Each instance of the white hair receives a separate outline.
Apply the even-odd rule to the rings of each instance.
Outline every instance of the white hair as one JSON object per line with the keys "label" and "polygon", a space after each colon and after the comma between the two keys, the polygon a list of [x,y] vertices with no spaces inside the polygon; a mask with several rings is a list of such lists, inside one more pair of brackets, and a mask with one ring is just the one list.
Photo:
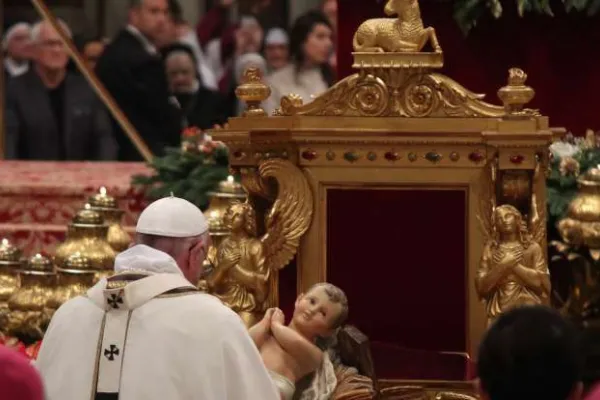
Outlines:
{"label": "white hair", "polygon": [[259,69],[263,76],[266,74],[267,68],[266,62],[264,58],[258,53],[246,53],[241,56],[236,60],[235,71],[235,77],[237,82],[240,83],[244,73],[247,68],[254,67]]}
{"label": "white hair", "polygon": [[7,52],[9,43],[15,34],[16,35],[20,31],[26,30],[31,36],[31,26],[25,22],[21,22],[14,25],[6,31],[4,36],[2,40],[2,50]]}
{"label": "white hair", "polygon": [[[47,24],[54,30],[53,26],[48,21],[44,20],[40,20],[34,24],[31,30],[31,38],[34,43],[38,43],[42,27]],[[72,33],[70,29],[66,23],[61,19],[57,19],[58,23],[65,33],[68,38],[72,39]]]}

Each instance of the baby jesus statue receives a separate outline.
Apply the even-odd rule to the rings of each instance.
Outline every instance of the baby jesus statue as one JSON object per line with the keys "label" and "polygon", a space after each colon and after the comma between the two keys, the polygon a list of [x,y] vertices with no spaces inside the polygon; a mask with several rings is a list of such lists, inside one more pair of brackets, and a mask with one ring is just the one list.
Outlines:
{"label": "baby jesus statue", "polygon": [[320,283],[315,285],[305,294],[301,294],[296,301],[292,319],[288,326],[284,325],[285,317],[281,309],[273,308],[267,310],[263,319],[250,329],[250,334],[261,354],[264,364],[271,374],[273,381],[280,391],[282,400],[291,400],[294,394],[296,383],[305,376],[315,371],[323,362],[324,352],[316,344],[316,339],[332,336],[344,322],[348,314],[348,306],[347,299],[343,291],[335,286],[328,283]]}

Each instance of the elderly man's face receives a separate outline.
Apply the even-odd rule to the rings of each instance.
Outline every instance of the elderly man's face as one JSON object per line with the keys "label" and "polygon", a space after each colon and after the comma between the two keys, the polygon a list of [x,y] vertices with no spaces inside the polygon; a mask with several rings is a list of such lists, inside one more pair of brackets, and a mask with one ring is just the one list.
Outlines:
{"label": "elderly man's face", "polygon": [[196,78],[196,67],[193,61],[189,55],[182,53],[176,53],[178,54],[173,54],[167,58],[166,65],[166,71],[171,91],[176,94],[185,93],[191,93],[193,89]]}
{"label": "elderly man's face", "polygon": [[69,59],[65,47],[62,42],[58,33],[53,27],[46,23],[43,23],[40,29],[39,35],[35,43],[35,59],[38,64],[49,70],[58,70],[65,69]]}
{"label": "elderly man's face", "polygon": [[20,61],[26,60],[31,58],[32,54],[32,48],[31,33],[29,28],[24,27],[19,29],[14,33],[10,39],[7,44],[7,52],[8,56],[15,60]]}

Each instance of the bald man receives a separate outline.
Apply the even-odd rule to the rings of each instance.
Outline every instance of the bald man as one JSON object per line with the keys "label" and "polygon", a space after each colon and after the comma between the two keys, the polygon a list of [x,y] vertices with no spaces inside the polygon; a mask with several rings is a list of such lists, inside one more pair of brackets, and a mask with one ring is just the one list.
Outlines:
{"label": "bald man", "polygon": [[[59,161],[90,160],[111,160],[116,158],[117,149],[107,112],[84,78],[67,71],[68,55],[58,33],[48,22],[42,21],[33,26],[31,35],[33,46],[33,66],[28,72],[9,81],[7,86],[6,103],[6,159],[13,159]],[[70,31],[64,22],[60,21],[63,30],[70,37]]]}
{"label": "bald man", "polygon": [[88,399],[105,400],[279,400],[279,396],[254,344],[240,318],[213,296],[199,292],[196,287],[209,244],[208,223],[198,208],[184,199],[169,197],[154,202],[143,211],[136,227],[135,245],[117,256],[115,263],[116,275],[95,285],[87,294],[68,301],[55,314],[46,333],[37,361],[37,365],[46,383],[49,400],[77,400]]}

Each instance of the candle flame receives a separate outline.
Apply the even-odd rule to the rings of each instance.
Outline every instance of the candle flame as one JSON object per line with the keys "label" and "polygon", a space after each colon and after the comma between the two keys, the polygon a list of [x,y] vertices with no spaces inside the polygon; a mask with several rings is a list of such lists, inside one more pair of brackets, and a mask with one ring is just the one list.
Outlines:
{"label": "candle flame", "polygon": [[218,212],[213,210],[213,211],[210,212],[210,218],[217,218],[218,216]]}
{"label": "candle flame", "polygon": [[9,240],[7,238],[3,238],[2,241],[2,246],[7,247],[9,244]]}
{"label": "candle flame", "polygon": [[86,203],[84,207],[84,209],[89,210],[91,208],[90,204]]}
{"label": "candle flame", "polygon": [[231,175],[230,174],[227,178],[227,182],[230,183],[234,183],[234,177]]}
{"label": "candle flame", "polygon": [[106,188],[105,187],[101,187],[99,191],[100,195],[102,196],[106,196],[107,192]]}
{"label": "candle flame", "polygon": [[39,259],[43,257],[42,256],[40,253],[37,253],[35,256],[35,258]]}

